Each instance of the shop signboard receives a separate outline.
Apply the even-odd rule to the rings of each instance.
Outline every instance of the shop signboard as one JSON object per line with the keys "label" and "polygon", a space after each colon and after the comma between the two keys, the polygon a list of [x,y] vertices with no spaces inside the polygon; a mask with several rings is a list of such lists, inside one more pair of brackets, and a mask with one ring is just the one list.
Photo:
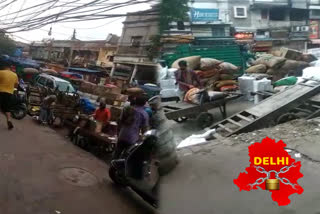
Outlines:
{"label": "shop signboard", "polygon": [[235,39],[240,40],[252,40],[254,38],[254,34],[250,32],[239,32],[234,34]]}
{"label": "shop signboard", "polygon": [[309,38],[312,39],[318,39],[319,37],[319,21],[317,20],[310,20],[310,33]]}
{"label": "shop signboard", "polygon": [[207,22],[218,21],[219,19],[219,9],[208,9],[192,8],[191,11],[191,18],[192,22]]}

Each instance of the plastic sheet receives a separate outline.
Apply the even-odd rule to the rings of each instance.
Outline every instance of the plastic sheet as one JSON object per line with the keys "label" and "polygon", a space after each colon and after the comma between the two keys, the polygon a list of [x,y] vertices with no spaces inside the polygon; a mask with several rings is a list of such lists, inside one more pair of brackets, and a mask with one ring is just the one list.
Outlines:
{"label": "plastic sheet", "polygon": [[178,148],[183,148],[196,145],[202,144],[207,142],[206,139],[207,138],[213,135],[216,131],[215,129],[212,129],[202,134],[196,135],[192,135],[182,141],[181,142],[177,147]]}
{"label": "plastic sheet", "polygon": [[253,84],[256,79],[255,77],[246,76],[242,76],[238,78],[240,90],[241,92],[247,100],[252,101],[253,101],[253,95],[252,97],[251,92],[253,92]]}

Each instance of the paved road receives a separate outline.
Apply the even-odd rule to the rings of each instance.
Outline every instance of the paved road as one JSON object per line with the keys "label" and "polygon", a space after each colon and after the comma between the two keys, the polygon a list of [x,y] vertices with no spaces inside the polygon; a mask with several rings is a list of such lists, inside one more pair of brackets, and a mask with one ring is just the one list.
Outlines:
{"label": "paved road", "polygon": [[[320,175],[320,145],[319,141],[320,133],[320,119],[316,123],[304,123],[299,126],[294,124],[286,128],[280,127],[276,127],[262,130],[261,133],[247,133],[248,143],[240,143],[236,139],[229,138],[222,141],[214,141],[210,144],[192,147],[180,151],[180,163],[174,171],[163,179],[161,188],[162,212],[166,214],[182,213],[187,214],[201,213],[202,214],[224,213],[249,214],[297,214],[301,213],[316,214],[320,214],[320,208],[319,201],[320,183],[319,179]],[[305,189],[302,195],[294,194],[290,196],[291,204],[287,206],[279,207],[276,202],[271,200],[271,193],[262,190],[246,191],[240,192],[238,187],[232,182],[249,164],[248,147],[249,143],[259,141],[267,135],[278,140],[282,139],[286,143],[288,148],[296,150],[290,154],[302,163],[301,171],[305,176],[297,182]],[[297,153],[304,155],[296,156]]]}
{"label": "paved road", "polygon": [[[176,131],[174,131],[174,136],[177,143],[181,142],[183,140],[193,134],[201,134],[205,131],[201,128],[196,125],[196,120],[192,119],[191,119],[181,123],[177,123],[174,121],[170,121],[171,123],[171,128]],[[227,115],[230,116],[240,111],[244,110],[253,105],[253,103],[245,100],[242,96],[241,98],[228,102],[227,107]],[[216,108],[209,111],[209,112],[213,114],[214,118],[214,123],[216,123],[224,119],[220,112],[219,108]]]}
{"label": "paved road", "polygon": [[16,126],[14,130],[9,132],[6,128],[3,117],[0,115],[0,214],[89,214],[87,213],[103,214],[108,213],[117,214],[154,213],[153,209],[147,205],[131,192],[127,190],[122,190],[113,186],[107,175],[108,167],[105,163],[96,158],[92,155],[76,147],[54,131],[46,127],[40,126],[34,123],[29,117],[21,121],[15,121]]}

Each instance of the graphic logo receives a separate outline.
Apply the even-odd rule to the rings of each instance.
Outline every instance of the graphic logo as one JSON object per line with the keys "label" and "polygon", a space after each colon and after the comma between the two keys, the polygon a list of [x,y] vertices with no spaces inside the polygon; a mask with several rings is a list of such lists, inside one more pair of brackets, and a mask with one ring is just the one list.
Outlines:
{"label": "graphic logo", "polygon": [[298,180],[304,176],[300,171],[301,167],[301,162],[292,158],[285,149],[286,145],[281,139],[278,143],[267,137],[260,142],[256,142],[249,147],[250,166],[246,168],[246,172],[240,173],[237,179],[234,179],[234,184],[238,186],[240,190],[248,191],[255,190],[259,187],[263,190],[271,191],[271,196],[273,201],[277,202],[279,206],[285,206],[290,204],[289,196],[296,193],[298,194],[302,194],[304,190],[298,183]]}

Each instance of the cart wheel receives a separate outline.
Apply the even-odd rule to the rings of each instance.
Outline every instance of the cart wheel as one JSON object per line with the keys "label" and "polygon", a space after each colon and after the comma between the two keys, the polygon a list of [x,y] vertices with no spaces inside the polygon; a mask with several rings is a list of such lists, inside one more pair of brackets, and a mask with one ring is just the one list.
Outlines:
{"label": "cart wheel", "polygon": [[201,128],[205,128],[211,126],[213,124],[214,120],[214,119],[213,115],[207,112],[202,112],[197,118],[197,122],[199,127]]}
{"label": "cart wheel", "polygon": [[182,123],[186,121],[188,118],[186,117],[180,117],[176,119],[173,120],[176,121],[178,123]]}
{"label": "cart wheel", "polygon": [[276,124],[278,124],[276,125],[288,122],[292,120],[299,119],[299,116],[294,113],[286,113],[282,115],[276,120]]}

